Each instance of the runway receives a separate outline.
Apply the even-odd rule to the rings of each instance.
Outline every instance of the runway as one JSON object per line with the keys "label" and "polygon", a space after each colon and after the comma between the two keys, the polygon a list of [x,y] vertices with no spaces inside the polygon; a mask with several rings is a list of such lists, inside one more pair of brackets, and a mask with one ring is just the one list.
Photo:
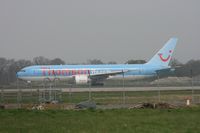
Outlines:
{"label": "runway", "polygon": [[58,90],[64,92],[88,92],[90,90],[93,92],[118,92],[125,91],[129,92],[136,91],[156,91],[160,90],[161,91],[184,90],[200,90],[200,86],[197,86],[193,87],[124,87],[126,88],[120,87],[100,87],[96,88],[98,87],[92,88],[94,87],[88,88],[50,88],[52,89],[48,88],[44,89],[45,88],[39,88],[35,89],[37,88],[31,89],[32,88],[22,89],[1,89],[0,91],[7,92],[19,92],[17,91],[28,92],[40,91],[49,90]]}

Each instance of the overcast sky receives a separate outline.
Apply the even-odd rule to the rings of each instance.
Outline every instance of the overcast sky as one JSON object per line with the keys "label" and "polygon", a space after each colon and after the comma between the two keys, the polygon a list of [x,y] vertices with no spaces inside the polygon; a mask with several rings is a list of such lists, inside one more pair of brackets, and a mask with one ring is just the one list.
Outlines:
{"label": "overcast sky", "polygon": [[119,63],[123,63],[130,59],[142,59],[149,60],[165,43],[171,37],[177,37],[179,40],[174,57],[183,62],[185,62],[191,59],[200,59],[200,0],[0,0],[0,57],[19,59],[31,59],[37,56],[44,56],[51,59],[57,57],[62,59],[68,63],[72,63],[85,62],[89,59],[100,59],[105,62],[111,61],[115,61]]}

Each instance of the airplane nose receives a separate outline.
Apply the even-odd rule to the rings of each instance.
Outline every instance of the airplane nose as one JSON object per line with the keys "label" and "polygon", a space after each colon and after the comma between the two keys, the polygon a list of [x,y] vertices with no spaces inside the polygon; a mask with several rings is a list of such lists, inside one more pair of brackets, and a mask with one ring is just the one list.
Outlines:
{"label": "airplane nose", "polygon": [[19,78],[21,74],[21,72],[17,72],[16,75],[17,78]]}

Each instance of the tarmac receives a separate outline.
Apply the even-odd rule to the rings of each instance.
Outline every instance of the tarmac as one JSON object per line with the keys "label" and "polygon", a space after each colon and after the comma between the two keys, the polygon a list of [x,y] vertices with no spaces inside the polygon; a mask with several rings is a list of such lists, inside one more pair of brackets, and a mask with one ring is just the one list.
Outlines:
{"label": "tarmac", "polygon": [[188,86],[190,87],[123,87],[125,88],[121,87],[99,87],[83,88],[43,88],[37,89],[35,88],[31,89],[33,88],[19,89],[0,89],[0,92],[16,92],[20,91],[25,92],[42,91],[47,90],[58,90],[64,92],[87,92],[91,90],[93,92],[118,92],[125,91],[129,92],[136,91],[163,91],[180,90],[200,90],[200,86],[196,86],[194,87]]}

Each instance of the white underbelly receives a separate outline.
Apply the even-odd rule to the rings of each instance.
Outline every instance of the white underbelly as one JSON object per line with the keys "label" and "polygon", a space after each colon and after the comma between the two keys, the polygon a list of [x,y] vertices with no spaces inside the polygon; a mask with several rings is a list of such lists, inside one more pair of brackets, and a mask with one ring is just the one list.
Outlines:
{"label": "white underbelly", "polygon": [[73,79],[73,77],[67,76],[27,76],[25,77],[20,77],[20,79],[28,81],[34,81],[38,82],[41,81],[42,82],[46,80],[53,81],[55,80],[66,81]]}

